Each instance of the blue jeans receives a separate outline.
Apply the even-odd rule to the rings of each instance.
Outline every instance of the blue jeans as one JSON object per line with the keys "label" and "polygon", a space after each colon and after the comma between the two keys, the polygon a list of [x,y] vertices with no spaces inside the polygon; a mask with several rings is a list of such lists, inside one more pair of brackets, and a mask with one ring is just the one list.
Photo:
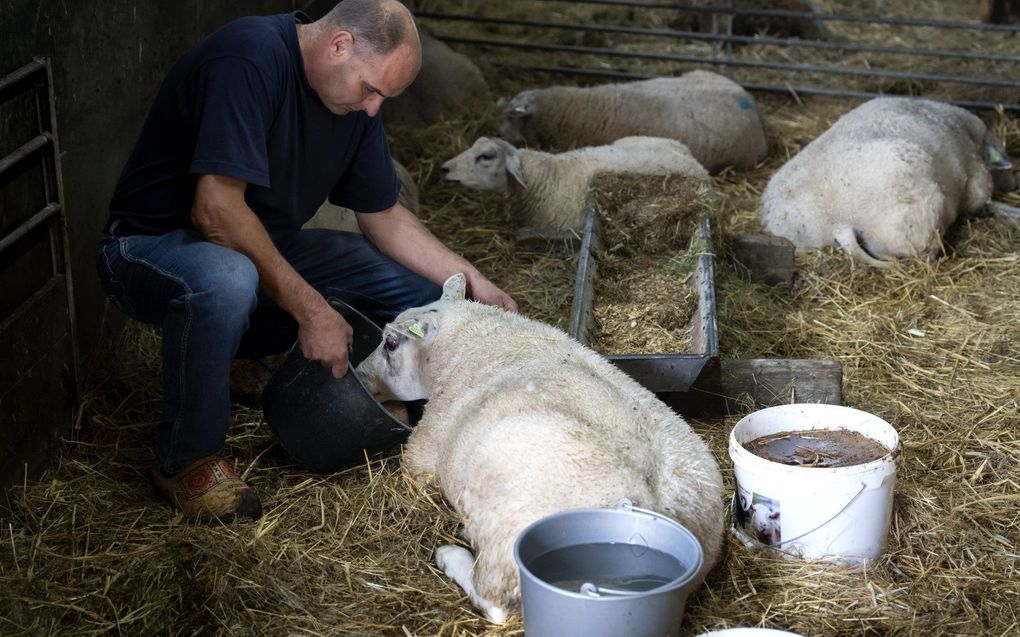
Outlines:
{"label": "blue jeans", "polygon": [[[231,361],[236,357],[254,358],[286,351],[296,341],[297,325],[291,316],[260,292],[255,264],[239,252],[208,242],[198,231],[179,230],[162,235],[103,236],[96,259],[99,277],[110,299],[130,317],[162,327],[163,413],[155,435],[155,448],[161,470],[171,475],[204,456],[223,453],[230,409],[229,380]],[[440,298],[441,288],[383,255],[360,234],[324,229],[303,230],[278,248],[295,270],[326,298],[335,297],[351,305],[382,326],[406,308],[422,305]]]}

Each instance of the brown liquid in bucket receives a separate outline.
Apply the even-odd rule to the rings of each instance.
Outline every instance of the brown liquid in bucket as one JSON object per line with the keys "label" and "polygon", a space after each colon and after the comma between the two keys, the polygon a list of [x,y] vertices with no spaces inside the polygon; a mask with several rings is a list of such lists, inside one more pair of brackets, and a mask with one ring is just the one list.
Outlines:
{"label": "brown liquid in bucket", "polygon": [[785,431],[754,439],[744,444],[744,448],[755,455],[770,461],[788,465],[828,468],[844,467],[867,463],[885,457],[891,451],[882,444],[855,431],[844,429],[831,430]]}

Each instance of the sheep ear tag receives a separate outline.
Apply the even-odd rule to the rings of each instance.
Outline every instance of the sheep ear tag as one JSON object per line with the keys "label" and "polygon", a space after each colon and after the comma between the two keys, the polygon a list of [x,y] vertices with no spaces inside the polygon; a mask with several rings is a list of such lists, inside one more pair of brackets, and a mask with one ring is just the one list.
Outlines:
{"label": "sheep ear tag", "polygon": [[986,144],[983,149],[983,157],[987,166],[993,170],[1006,170],[1014,168],[1012,162],[994,146],[990,144]]}
{"label": "sheep ear tag", "polygon": [[466,299],[466,276],[462,273],[457,273],[448,278],[444,283],[442,294],[440,300],[447,301],[461,301]]}
{"label": "sheep ear tag", "polygon": [[422,339],[425,335],[424,331],[420,323],[414,322],[407,326],[408,331],[415,336]]}

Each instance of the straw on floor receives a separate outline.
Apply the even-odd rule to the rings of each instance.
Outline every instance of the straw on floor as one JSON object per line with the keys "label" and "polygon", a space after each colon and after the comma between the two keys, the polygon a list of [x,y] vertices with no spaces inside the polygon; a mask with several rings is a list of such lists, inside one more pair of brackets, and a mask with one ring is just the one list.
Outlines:
{"label": "straw on floor", "polygon": [[[754,170],[715,177],[719,199],[705,198],[715,224],[720,343],[724,357],[835,358],[844,366],[844,403],[877,414],[896,426],[903,443],[888,554],[868,569],[789,561],[727,541],[727,550],[704,586],[687,603],[684,634],[735,626],[770,626],[809,635],[1007,635],[1020,633],[1020,415],[1020,324],[1020,224],[991,219],[965,220],[947,238],[947,254],[932,262],[905,261],[885,272],[864,268],[831,249],[798,256],[799,277],[789,288],[748,283],[728,252],[733,236],[758,229],[757,200],[771,173],[854,104],[838,99],[758,98],[773,143],[768,159]],[[158,333],[132,324],[113,349],[113,360],[93,364],[81,414],[82,436],[66,445],[61,466],[40,482],[13,490],[10,512],[0,515],[0,633],[7,635],[207,634],[230,635],[522,635],[517,616],[500,628],[487,624],[431,561],[435,546],[456,541],[457,517],[437,492],[410,481],[399,470],[399,452],[338,475],[311,475],[291,466],[273,443],[259,410],[235,404],[226,453],[262,498],[267,515],[257,523],[215,527],[189,526],[155,498],[144,474],[152,460],[149,443],[160,408]],[[514,221],[499,196],[472,193],[438,183],[438,165],[493,129],[498,109],[491,103],[424,130],[390,130],[395,153],[422,185],[423,219],[433,230],[514,294],[527,314],[565,326],[576,263],[556,246],[537,258],[523,259],[513,251]],[[741,412],[692,424],[706,438],[732,488],[725,439]],[[1014,157],[1020,157],[1020,124],[1004,115],[990,117]]]}

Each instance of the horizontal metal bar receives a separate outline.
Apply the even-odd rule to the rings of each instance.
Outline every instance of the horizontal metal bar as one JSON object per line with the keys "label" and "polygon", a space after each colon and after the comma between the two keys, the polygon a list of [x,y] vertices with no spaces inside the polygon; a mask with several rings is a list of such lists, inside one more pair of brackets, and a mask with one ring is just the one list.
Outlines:
{"label": "horizontal metal bar", "polygon": [[0,159],[0,174],[3,174],[17,164],[45,146],[52,141],[52,137],[47,133],[43,133],[33,138],[11,153]]}
{"label": "horizontal metal bar", "polygon": [[600,24],[558,23],[508,18],[493,18],[470,15],[427,12],[418,12],[415,17],[441,21],[461,21],[478,23],[601,33],[616,33],[642,36],[716,42],[728,42],[744,44],[751,46],[773,46],[902,55],[925,57],[981,60],[986,61],[1020,62],[1020,55],[985,53],[957,50],[920,49],[914,48],[865,45],[861,44],[760,36],[746,36],[703,33],[670,29],[658,29]]}
{"label": "horizontal metal bar", "polygon": [[[909,97],[900,95],[860,91],[854,91],[798,86],[786,86],[742,84],[744,88],[753,91],[773,92],[791,94],[818,95],[824,96],[869,98],[890,96]],[[566,67],[553,67],[501,64],[504,68],[525,68],[529,70],[556,74],[598,77],[617,79],[640,80],[663,76],[635,73],[623,71]],[[1001,108],[1005,111],[1020,113],[1020,105],[1015,104],[970,100],[943,100],[948,103],[967,108],[994,110]]]}
{"label": "horizontal metal bar", "polygon": [[1020,87],[1020,82],[1011,80],[1002,80],[995,78],[975,78],[960,76],[908,72],[904,71],[827,66],[793,63],[715,59],[700,56],[624,51],[595,47],[584,47],[538,43],[527,43],[448,36],[439,36],[443,41],[463,44],[532,50],[540,50],[637,59],[705,64],[730,67],[759,68],[862,77],[882,77],[889,78],[1015,88]]}
{"label": "horizontal metal bar", "polygon": [[57,214],[62,209],[58,203],[51,202],[0,240],[0,255],[2,255],[28,234],[49,220],[53,216]]}
{"label": "horizontal metal bar", "polygon": [[987,31],[1020,32],[1020,26],[958,21],[928,20],[908,18],[884,18],[876,16],[867,16],[819,13],[798,11],[695,6],[656,2],[643,2],[636,0],[543,0],[556,3],[610,5],[634,8],[660,9],[681,12],[736,15],[762,17],[782,17],[805,18],[826,21],[852,22],[904,26],[933,27],[949,29],[966,29]]}
{"label": "horizontal metal bar", "polygon": [[0,92],[1,92],[36,73],[46,69],[46,64],[45,60],[41,58],[37,58],[16,70],[0,78]]}

